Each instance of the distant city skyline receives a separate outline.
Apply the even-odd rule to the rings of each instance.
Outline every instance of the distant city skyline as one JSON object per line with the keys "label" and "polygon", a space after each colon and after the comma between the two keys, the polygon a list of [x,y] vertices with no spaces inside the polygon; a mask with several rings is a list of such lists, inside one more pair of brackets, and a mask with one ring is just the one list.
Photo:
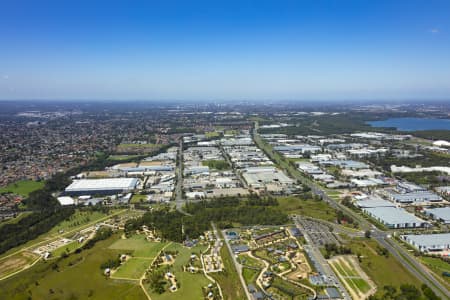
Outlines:
{"label": "distant city skyline", "polygon": [[444,1],[253,1],[81,1],[76,2],[56,1],[4,1],[0,5],[0,99],[104,100],[209,100],[214,101],[229,100],[297,100],[314,101],[368,100],[393,101],[411,100],[430,101],[450,99],[450,1]]}

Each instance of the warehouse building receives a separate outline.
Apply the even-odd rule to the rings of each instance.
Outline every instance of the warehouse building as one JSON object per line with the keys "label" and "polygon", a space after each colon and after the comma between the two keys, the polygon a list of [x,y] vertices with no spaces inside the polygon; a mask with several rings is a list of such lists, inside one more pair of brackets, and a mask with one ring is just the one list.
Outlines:
{"label": "warehouse building", "polygon": [[111,178],[109,179],[88,179],[74,180],[65,190],[65,194],[68,195],[78,196],[81,195],[113,195],[123,193],[127,193],[133,190],[138,186],[139,182],[138,178]]}
{"label": "warehouse building", "polygon": [[425,210],[425,214],[428,215],[434,219],[442,222],[445,224],[450,224],[450,207],[441,207],[439,208],[435,208],[427,209]]}
{"label": "warehouse building", "polygon": [[371,207],[367,208],[362,208],[363,211],[369,215],[389,228],[393,229],[406,228],[414,228],[427,227],[428,223],[424,220],[420,219],[401,208],[389,207]]}
{"label": "warehouse building", "polygon": [[421,252],[435,252],[446,251],[450,250],[450,233],[442,233],[440,234],[433,234],[411,235],[403,235],[401,238]]}

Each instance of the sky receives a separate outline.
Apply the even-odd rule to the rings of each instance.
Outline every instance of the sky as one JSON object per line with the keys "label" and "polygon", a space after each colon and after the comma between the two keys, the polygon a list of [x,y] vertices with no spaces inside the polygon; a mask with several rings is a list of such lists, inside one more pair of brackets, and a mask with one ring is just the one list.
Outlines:
{"label": "sky", "polygon": [[253,1],[239,0],[179,1],[165,0],[91,1],[1,0],[0,5],[0,99],[9,100],[51,99],[58,100],[247,100],[410,100],[450,100],[450,1],[418,0],[341,0]]}

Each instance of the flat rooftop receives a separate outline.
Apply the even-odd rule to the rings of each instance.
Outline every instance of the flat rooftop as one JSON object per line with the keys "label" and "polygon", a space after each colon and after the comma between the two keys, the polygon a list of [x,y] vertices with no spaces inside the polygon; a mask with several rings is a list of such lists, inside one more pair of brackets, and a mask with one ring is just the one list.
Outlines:
{"label": "flat rooftop", "polygon": [[405,235],[403,236],[407,241],[416,245],[429,248],[433,248],[439,245],[450,245],[450,233],[443,233],[439,234],[432,234],[410,235]]}
{"label": "flat rooftop", "polygon": [[426,213],[428,214],[432,214],[436,219],[441,219],[445,221],[449,221],[450,223],[450,207],[443,207],[439,208],[436,208],[426,209]]}
{"label": "flat rooftop", "polygon": [[415,223],[424,223],[425,221],[416,217],[416,216],[405,211],[404,209],[392,207],[374,207],[372,208],[365,208],[365,210],[374,216],[382,220],[388,224],[394,224]]}
{"label": "flat rooftop", "polygon": [[88,179],[74,180],[65,190],[66,192],[77,191],[87,191],[108,190],[122,190],[133,189],[138,183],[138,178],[111,178],[109,179]]}

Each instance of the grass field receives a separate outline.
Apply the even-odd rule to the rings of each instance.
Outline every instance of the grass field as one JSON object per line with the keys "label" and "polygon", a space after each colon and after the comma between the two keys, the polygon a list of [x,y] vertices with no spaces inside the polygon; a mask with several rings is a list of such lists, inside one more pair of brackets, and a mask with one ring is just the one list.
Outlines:
{"label": "grass field", "polygon": [[108,158],[108,160],[115,161],[123,161],[138,158],[141,156],[139,155],[110,155]]}
{"label": "grass field", "polygon": [[136,194],[134,195],[133,195],[130,201],[131,204],[136,204],[143,203],[147,202],[147,195],[144,195]]}
{"label": "grass field", "polygon": [[260,270],[251,269],[246,267],[243,267],[242,270],[242,274],[247,285],[250,284],[255,284],[257,278],[260,272]]}
{"label": "grass field", "polygon": [[146,240],[144,235],[135,235],[127,239],[119,239],[113,243],[109,248],[115,250],[120,250],[128,252],[131,252],[132,256],[136,258],[154,258],[161,250],[166,244],[166,243],[153,242],[149,242]]}
{"label": "grass field", "polygon": [[106,278],[102,273],[100,266],[105,260],[116,258],[120,251],[110,249],[109,247],[119,236],[114,235],[107,240],[97,242],[95,246],[89,250],[85,250],[78,254],[72,254],[68,258],[64,258],[50,262],[39,262],[33,267],[15,276],[0,282],[1,298],[13,300],[26,299],[49,299],[47,300],[66,299],[107,299],[146,300],[147,298],[138,284],[130,282],[111,279]]}
{"label": "grass field", "polygon": [[[84,228],[86,228],[92,225],[97,221],[103,218],[108,218],[108,216],[114,214],[122,213],[127,212],[124,210],[110,210],[109,215],[104,214],[99,212],[83,211],[82,213],[79,211],[74,214],[75,218],[81,218],[78,220],[86,220],[85,217],[90,216],[90,221],[86,223],[83,222],[75,226],[71,226],[75,219],[69,219],[61,222],[51,229],[50,231],[39,236],[37,238],[17,247],[11,249],[4,253],[0,255],[0,259],[4,257],[12,254],[23,249],[34,247],[38,244],[42,245],[47,243],[53,240],[65,235],[69,231],[73,233]],[[64,230],[64,233],[60,234],[60,230]]]}
{"label": "grass field", "polygon": [[270,288],[268,289],[269,293],[273,293],[277,299],[295,299],[293,300],[308,299],[306,298],[312,294],[308,291],[293,284],[278,277],[275,277],[273,282]]}
{"label": "grass field", "polygon": [[8,192],[17,194],[26,197],[32,192],[36,190],[38,190],[44,187],[45,183],[45,182],[41,181],[23,180],[22,181],[18,181],[14,183],[12,183],[5,187],[0,188],[0,193],[6,193]]}
{"label": "grass field", "polygon": [[[401,265],[394,257],[390,255],[387,257],[379,255],[376,251],[378,245],[376,241],[370,240],[364,240],[352,240],[349,245],[353,253],[361,255],[362,259],[360,265],[364,271],[374,282],[380,291],[386,285],[392,285],[398,287],[402,284],[406,283],[414,285],[420,289],[421,282]],[[389,269],[389,272],[385,271]]]}
{"label": "grass field", "polygon": [[51,254],[51,259],[58,258],[63,254],[65,253],[68,254],[74,252],[74,251],[82,246],[82,243],[79,243],[78,241],[74,241],[70,243],[53,251]]}
{"label": "grass field", "polygon": [[422,262],[434,272],[437,276],[437,277],[441,278],[450,285],[450,277],[444,276],[441,274],[444,272],[449,272],[450,274],[450,263],[444,261],[439,258],[433,257],[421,257]]}
{"label": "grass field", "polygon": [[206,138],[215,138],[220,136],[219,132],[213,131],[209,132],[206,132],[205,134]]}
{"label": "grass field", "polygon": [[149,153],[160,148],[165,145],[155,144],[119,144],[117,147],[117,153],[134,153],[132,154],[139,153]]}
{"label": "grass field", "polygon": [[111,277],[114,278],[138,279],[143,275],[145,271],[150,265],[152,261],[151,259],[143,258],[131,258],[128,260],[119,267],[117,271],[113,273]]}
{"label": "grass field", "polygon": [[260,261],[246,254],[240,254],[238,258],[238,260],[242,265],[257,268],[262,268],[265,266]]}
{"label": "grass field", "polygon": [[352,259],[343,256],[332,260],[330,264],[336,272],[340,279],[346,283],[348,287],[354,291],[352,292],[356,294],[360,297],[366,297],[366,293],[370,291],[371,287],[369,283],[363,278],[363,274],[359,273],[357,268],[353,264]]}
{"label": "grass field", "polygon": [[[203,299],[203,295],[202,288],[207,286],[211,282],[201,273],[194,274],[181,271],[182,267],[188,264],[190,257],[192,253],[199,255],[201,251],[204,251],[207,247],[202,245],[198,245],[192,248],[188,248],[178,243],[172,243],[164,249],[168,251],[178,251],[174,264],[170,266],[170,270],[176,277],[177,281],[180,285],[180,288],[174,293],[167,291],[162,294],[157,294],[150,290],[147,285],[148,291],[152,299],[161,300],[172,300],[181,299],[185,300]],[[165,268],[166,266],[161,267]]]}
{"label": "grass field", "polygon": [[322,201],[312,200],[302,200],[293,196],[288,197],[282,197],[278,198],[279,208],[284,212],[291,214],[299,214],[328,221],[333,222],[335,221],[337,216],[335,210],[326,203]]}
{"label": "grass field", "polygon": [[20,270],[28,265],[32,264],[38,257],[37,255],[27,252],[21,252],[6,259],[0,260],[0,278],[4,278],[3,277],[13,273]]}
{"label": "grass field", "polygon": [[50,230],[49,233],[57,233],[61,230],[65,231],[69,231],[77,227],[98,220],[107,216],[107,214],[101,212],[88,210],[85,211],[81,210],[77,210],[74,214],[67,219],[61,222]]}

